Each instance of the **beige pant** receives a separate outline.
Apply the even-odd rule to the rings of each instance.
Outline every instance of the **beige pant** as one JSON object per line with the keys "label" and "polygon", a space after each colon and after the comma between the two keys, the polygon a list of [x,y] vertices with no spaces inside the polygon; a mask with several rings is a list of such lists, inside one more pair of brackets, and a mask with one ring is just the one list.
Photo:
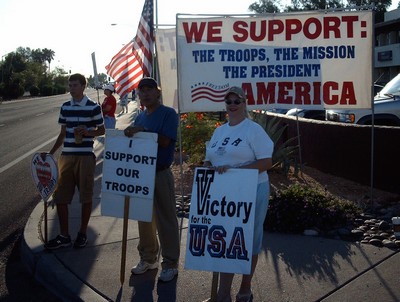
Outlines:
{"label": "beige pant", "polygon": [[76,186],[78,188],[80,197],[80,203],[91,203],[92,201],[94,185],[94,175],[96,164],[94,153],[89,155],[61,155],[58,161],[59,179],[53,197],[56,204],[70,204],[73,198]]}
{"label": "beige pant", "polygon": [[[157,261],[158,252],[161,244],[162,265],[162,269],[177,268],[180,252],[179,231],[178,222],[176,214],[176,206],[173,175],[170,168],[156,173],[154,200],[153,211],[153,217],[152,222],[138,222],[140,238],[138,248],[141,259],[149,263],[153,263]],[[157,239],[157,230],[158,231],[159,243]]]}

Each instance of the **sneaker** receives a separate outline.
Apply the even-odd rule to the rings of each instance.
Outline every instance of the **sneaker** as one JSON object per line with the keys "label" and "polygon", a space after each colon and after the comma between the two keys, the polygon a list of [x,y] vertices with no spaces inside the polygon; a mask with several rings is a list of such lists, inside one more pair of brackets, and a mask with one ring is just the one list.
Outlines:
{"label": "sneaker", "polygon": [[66,237],[62,235],[58,235],[57,237],[49,241],[45,244],[45,248],[51,250],[57,249],[63,247],[67,247],[71,245],[71,240],[70,236]]}
{"label": "sneaker", "polygon": [[140,262],[130,270],[134,274],[142,274],[146,272],[148,270],[150,270],[158,268],[158,262],[152,263],[152,264],[142,260],[140,260]]}
{"label": "sneaker", "polygon": [[76,239],[74,243],[74,248],[82,248],[86,246],[87,242],[87,238],[86,234],[85,234],[78,232],[77,238]]}
{"label": "sneaker", "polygon": [[167,269],[163,269],[160,274],[159,279],[160,281],[167,282],[171,281],[178,273],[178,270],[175,268],[171,268]]}

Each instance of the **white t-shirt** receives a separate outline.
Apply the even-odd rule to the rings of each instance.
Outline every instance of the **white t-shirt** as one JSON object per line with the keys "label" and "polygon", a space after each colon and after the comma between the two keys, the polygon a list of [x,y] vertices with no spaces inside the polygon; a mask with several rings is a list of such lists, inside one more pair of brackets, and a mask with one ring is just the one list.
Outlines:
{"label": "white t-shirt", "polygon": [[[206,156],[205,160],[211,162],[213,166],[220,166],[224,165],[237,166],[241,166],[255,161],[255,160],[267,158],[272,158],[274,144],[263,128],[258,124],[247,118],[237,125],[231,126],[227,123],[215,129],[211,139],[206,148]],[[268,182],[268,175],[266,171],[259,174],[258,183]]]}

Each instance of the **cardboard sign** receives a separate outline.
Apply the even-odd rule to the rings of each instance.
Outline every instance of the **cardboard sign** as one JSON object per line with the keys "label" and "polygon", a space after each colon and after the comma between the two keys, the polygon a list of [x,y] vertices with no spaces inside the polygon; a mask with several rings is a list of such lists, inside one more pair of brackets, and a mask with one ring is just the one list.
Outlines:
{"label": "cardboard sign", "polygon": [[207,271],[231,273],[249,274],[251,269],[256,194],[258,181],[258,171],[254,169],[231,169],[220,175],[214,170],[201,168],[197,168],[195,172],[190,210],[185,263],[185,269],[203,270]]}
{"label": "cardboard sign", "polygon": [[158,135],[154,133],[140,132],[129,138],[125,136],[123,130],[111,130],[107,129],[106,134],[103,169],[101,201],[101,215],[123,218],[124,210],[124,200],[126,196],[130,196],[129,219],[144,221],[152,221],[153,198],[154,194],[157,153],[158,146],[157,141]]}
{"label": "cardboard sign", "polygon": [[47,201],[48,199],[55,190],[58,178],[58,171],[57,164],[54,158],[51,154],[47,154],[44,161],[39,153],[35,153],[32,158],[31,165],[31,172],[34,183],[44,201]]}

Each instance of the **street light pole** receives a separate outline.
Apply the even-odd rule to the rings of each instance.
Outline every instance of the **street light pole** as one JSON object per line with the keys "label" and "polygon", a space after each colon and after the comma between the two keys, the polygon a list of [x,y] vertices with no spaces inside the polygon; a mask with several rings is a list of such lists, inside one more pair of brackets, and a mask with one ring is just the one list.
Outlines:
{"label": "street light pole", "polygon": [[2,75],[1,79],[1,83],[3,83],[4,73],[4,57],[8,54],[4,54],[2,57],[1,64]]}

